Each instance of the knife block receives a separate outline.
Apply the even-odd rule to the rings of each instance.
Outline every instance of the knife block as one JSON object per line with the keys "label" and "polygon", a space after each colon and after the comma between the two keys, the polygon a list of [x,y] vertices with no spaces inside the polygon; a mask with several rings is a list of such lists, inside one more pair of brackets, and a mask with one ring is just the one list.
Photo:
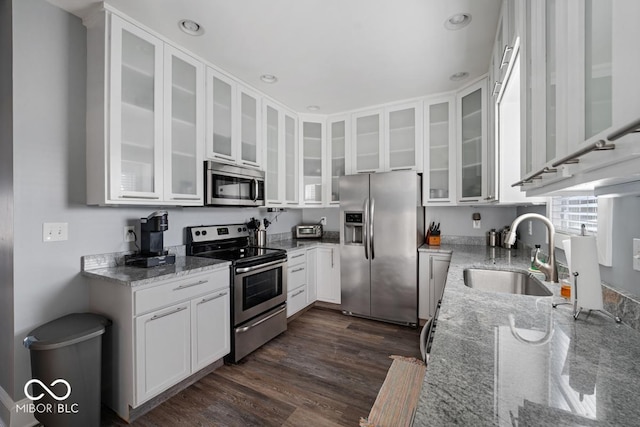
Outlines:
{"label": "knife block", "polygon": [[429,234],[427,238],[427,244],[430,246],[440,246],[441,242],[440,234],[435,235],[433,234]]}

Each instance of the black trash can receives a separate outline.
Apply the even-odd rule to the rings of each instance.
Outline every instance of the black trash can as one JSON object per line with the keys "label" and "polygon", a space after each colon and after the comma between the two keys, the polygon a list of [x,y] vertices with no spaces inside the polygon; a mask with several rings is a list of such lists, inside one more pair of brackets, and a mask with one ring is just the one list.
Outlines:
{"label": "black trash can", "polygon": [[102,337],[107,326],[111,325],[111,320],[99,315],[90,313],[73,313],[47,323],[31,331],[22,343],[30,350],[31,359],[32,379],[28,383],[32,387],[24,387],[28,398],[33,399],[33,410],[35,418],[47,427],[100,426],[101,359]]}

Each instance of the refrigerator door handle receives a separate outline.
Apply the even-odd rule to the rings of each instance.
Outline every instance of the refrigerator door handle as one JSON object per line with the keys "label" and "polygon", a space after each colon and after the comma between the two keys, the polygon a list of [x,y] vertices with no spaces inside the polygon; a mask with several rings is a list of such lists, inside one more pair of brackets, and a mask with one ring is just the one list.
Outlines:
{"label": "refrigerator door handle", "polygon": [[370,227],[369,238],[370,244],[371,260],[375,259],[374,242],[374,220],[375,202],[375,198],[372,198],[370,204]]}
{"label": "refrigerator door handle", "polygon": [[369,247],[368,231],[369,223],[369,199],[368,197],[365,201],[364,206],[364,223],[363,230],[364,234],[363,238],[364,242],[363,243],[365,254],[365,259],[369,259],[368,249]]}

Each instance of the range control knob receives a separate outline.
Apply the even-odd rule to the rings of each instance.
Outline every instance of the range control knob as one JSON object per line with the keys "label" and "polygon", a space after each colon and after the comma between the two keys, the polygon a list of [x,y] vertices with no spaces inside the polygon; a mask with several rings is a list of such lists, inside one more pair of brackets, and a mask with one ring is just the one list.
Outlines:
{"label": "range control knob", "polygon": [[236,230],[239,232],[243,231],[242,230],[242,228],[240,227]]}
{"label": "range control knob", "polygon": [[247,230],[245,226],[244,228],[243,226],[242,231],[246,232]]}
{"label": "range control knob", "polygon": [[199,231],[195,231],[195,235],[198,236],[200,236],[201,232]]}
{"label": "range control knob", "polygon": [[204,237],[207,233],[207,231],[205,230],[204,231],[203,229],[202,234]]}

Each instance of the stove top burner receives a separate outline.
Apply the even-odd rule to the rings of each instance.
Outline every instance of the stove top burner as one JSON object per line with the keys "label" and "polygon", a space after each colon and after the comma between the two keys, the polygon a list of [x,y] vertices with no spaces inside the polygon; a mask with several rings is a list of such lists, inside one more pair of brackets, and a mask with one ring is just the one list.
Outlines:
{"label": "stove top burner", "polygon": [[269,257],[283,255],[286,257],[286,251],[278,249],[265,248],[259,247],[248,246],[246,247],[241,247],[225,249],[214,250],[206,252],[195,254],[196,256],[203,257],[221,259],[232,261],[261,257]]}

